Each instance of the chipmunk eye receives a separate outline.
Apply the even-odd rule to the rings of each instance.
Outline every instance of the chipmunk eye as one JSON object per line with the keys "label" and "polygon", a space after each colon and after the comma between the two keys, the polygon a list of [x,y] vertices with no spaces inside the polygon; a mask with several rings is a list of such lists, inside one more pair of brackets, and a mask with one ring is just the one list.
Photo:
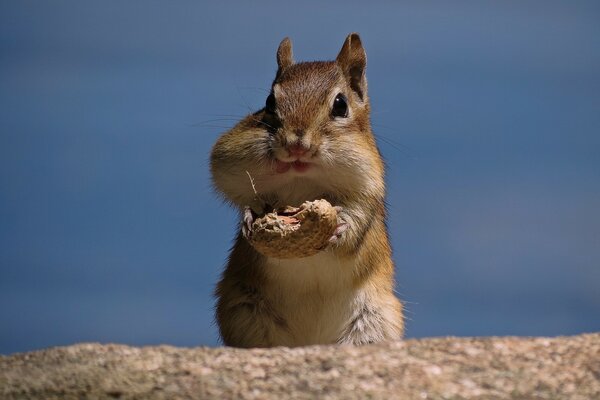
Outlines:
{"label": "chipmunk eye", "polygon": [[347,100],[345,96],[341,93],[339,93],[335,98],[332,108],[332,112],[331,112],[333,117],[339,117],[346,118],[348,115],[348,109]]}
{"label": "chipmunk eye", "polygon": [[276,104],[274,96],[272,92],[267,98],[266,101],[265,108],[267,112],[271,113],[275,113]]}

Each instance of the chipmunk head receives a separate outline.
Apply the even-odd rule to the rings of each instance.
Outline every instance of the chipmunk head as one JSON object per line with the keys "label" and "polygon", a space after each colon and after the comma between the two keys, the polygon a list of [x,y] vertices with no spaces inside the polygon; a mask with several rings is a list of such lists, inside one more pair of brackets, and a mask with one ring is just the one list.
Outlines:
{"label": "chipmunk head", "polygon": [[278,71],[265,105],[263,120],[272,130],[272,149],[280,170],[285,169],[287,162],[293,169],[295,161],[310,162],[313,156],[324,149],[320,146],[336,140],[349,130],[363,132],[369,130],[369,107],[365,74],[366,55],[358,35],[354,33],[347,38],[335,62],[313,62],[294,64],[291,41],[287,38],[282,41],[277,52]]}
{"label": "chipmunk head", "polygon": [[[366,55],[358,34],[354,33],[347,37],[335,61],[294,62],[291,42],[287,37],[281,42],[277,51],[277,72],[263,109],[248,117],[218,140],[212,154],[213,176],[217,187],[231,200],[239,204],[247,200],[234,195],[234,181],[247,171],[252,175],[259,193],[292,203],[313,200],[312,196],[346,197],[375,192],[378,197],[383,197],[383,166],[370,127],[369,113],[370,109],[365,75]],[[228,177],[218,165],[228,166]],[[241,186],[247,191],[249,177],[243,176],[247,183]]]}

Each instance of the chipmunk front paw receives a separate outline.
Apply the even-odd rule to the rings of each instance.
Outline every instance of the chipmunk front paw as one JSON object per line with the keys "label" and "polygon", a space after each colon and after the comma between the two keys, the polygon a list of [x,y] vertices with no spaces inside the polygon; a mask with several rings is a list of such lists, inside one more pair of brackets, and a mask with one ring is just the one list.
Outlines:
{"label": "chipmunk front paw", "polygon": [[334,245],[338,244],[343,235],[344,232],[348,229],[349,225],[344,218],[344,213],[343,208],[339,206],[334,206],[337,213],[337,225],[332,235],[329,239],[329,245]]}
{"label": "chipmunk front paw", "polygon": [[248,240],[250,240],[252,233],[252,225],[255,219],[255,216],[251,208],[252,207],[246,206],[244,210],[243,220],[242,227],[242,233],[244,237]]}

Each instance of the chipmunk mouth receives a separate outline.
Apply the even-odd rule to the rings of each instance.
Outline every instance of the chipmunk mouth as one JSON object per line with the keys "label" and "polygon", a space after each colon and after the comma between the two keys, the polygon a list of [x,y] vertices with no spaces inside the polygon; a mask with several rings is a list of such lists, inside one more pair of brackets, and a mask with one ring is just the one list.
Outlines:
{"label": "chipmunk mouth", "polygon": [[275,165],[275,172],[279,174],[285,173],[289,171],[290,169],[296,172],[302,173],[306,171],[311,167],[311,163],[305,162],[298,160],[291,162],[287,162],[279,160],[276,160]]}

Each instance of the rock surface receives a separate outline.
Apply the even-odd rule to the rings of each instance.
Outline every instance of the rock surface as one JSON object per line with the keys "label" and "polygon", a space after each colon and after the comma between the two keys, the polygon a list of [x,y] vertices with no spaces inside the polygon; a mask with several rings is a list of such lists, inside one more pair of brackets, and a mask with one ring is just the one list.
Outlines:
{"label": "rock surface", "polygon": [[0,399],[69,399],[92,398],[153,399],[321,399],[600,399],[600,333],[569,337],[549,338],[439,338],[412,340],[359,347],[327,346],[243,350],[230,348],[178,348],[166,346],[137,348],[120,345],[83,344],[0,357]]}

